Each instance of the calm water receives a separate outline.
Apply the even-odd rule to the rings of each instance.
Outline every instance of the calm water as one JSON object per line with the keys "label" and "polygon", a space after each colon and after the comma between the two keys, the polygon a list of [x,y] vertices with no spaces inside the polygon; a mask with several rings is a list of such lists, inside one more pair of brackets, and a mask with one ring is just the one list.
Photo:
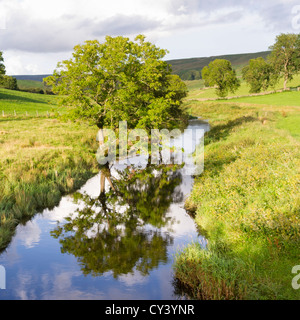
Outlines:
{"label": "calm water", "polygon": [[[154,299],[182,299],[175,286],[172,270],[174,255],[188,243],[195,241],[205,245],[205,241],[198,233],[194,222],[184,209],[184,202],[191,190],[193,183],[193,177],[182,174],[182,169],[174,165],[154,165],[148,164],[142,167],[136,165],[128,166],[113,164],[101,170],[98,175],[91,179],[75,194],[62,198],[60,205],[52,210],[44,210],[24,225],[19,225],[15,235],[7,249],[0,256],[0,265],[4,266],[6,271],[6,290],[0,290],[0,299],[104,299],[108,300],[131,299],[149,300]],[[208,125],[197,121],[191,121],[188,128],[208,130]]]}

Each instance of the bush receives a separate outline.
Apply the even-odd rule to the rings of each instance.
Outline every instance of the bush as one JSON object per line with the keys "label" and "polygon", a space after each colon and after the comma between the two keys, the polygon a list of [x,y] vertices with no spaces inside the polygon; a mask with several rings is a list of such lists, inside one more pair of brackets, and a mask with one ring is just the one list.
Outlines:
{"label": "bush", "polygon": [[7,89],[13,90],[17,90],[19,89],[17,83],[17,79],[13,77],[5,75],[1,75],[3,76],[0,76],[0,87]]}

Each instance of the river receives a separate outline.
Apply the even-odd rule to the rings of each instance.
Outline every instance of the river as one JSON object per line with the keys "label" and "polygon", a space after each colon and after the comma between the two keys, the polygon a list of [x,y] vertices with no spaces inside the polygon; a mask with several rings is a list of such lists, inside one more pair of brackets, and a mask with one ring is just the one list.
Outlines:
{"label": "river", "polygon": [[[0,264],[6,269],[5,279],[6,289],[0,290],[0,300],[56,300],[78,299],[102,300],[169,300],[184,299],[185,295],[176,287],[172,267],[176,253],[189,243],[196,241],[205,247],[205,240],[198,232],[193,219],[189,216],[184,208],[184,203],[193,186],[193,176],[182,174],[183,169],[176,166],[150,165],[143,168],[128,167],[113,165],[101,170],[98,175],[89,180],[78,192],[62,198],[59,205],[53,209],[38,213],[29,221],[22,225],[18,225],[15,235],[7,248],[0,256]],[[191,120],[187,129],[209,129],[208,124],[197,120]]]}

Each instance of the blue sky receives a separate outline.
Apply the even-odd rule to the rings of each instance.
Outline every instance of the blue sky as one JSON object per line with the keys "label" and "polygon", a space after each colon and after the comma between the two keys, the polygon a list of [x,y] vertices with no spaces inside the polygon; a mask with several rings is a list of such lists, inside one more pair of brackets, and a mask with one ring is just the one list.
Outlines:
{"label": "blue sky", "polygon": [[7,73],[12,75],[21,74],[41,74],[52,73],[58,62],[70,57],[74,46],[87,40],[96,39],[103,42],[106,35],[116,36],[121,35],[133,38],[138,34],[145,34],[147,39],[162,48],[169,50],[168,59],[174,59],[265,51],[274,43],[276,35],[287,32],[300,33],[300,0],[212,0],[208,1],[198,0],[154,0],[150,1],[138,0],[112,0],[108,1],[96,0],[0,0],[0,50],[3,51]]}

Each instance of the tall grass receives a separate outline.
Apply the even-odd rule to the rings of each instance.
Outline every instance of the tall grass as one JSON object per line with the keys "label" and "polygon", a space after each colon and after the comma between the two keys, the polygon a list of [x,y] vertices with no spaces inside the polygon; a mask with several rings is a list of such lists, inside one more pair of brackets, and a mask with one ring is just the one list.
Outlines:
{"label": "tall grass", "polygon": [[[62,195],[69,193],[77,189],[98,171],[98,167],[95,155],[97,148],[96,136],[98,127],[90,126],[84,123],[76,123],[62,122],[52,117],[32,116],[15,117],[9,116],[4,117],[0,116],[0,240],[0,250],[5,248],[11,238],[18,223],[30,218],[37,212],[47,207],[52,207],[58,204]],[[19,112],[32,108],[32,113],[47,104],[48,98],[42,95],[17,92],[0,89],[0,95],[4,93],[5,99],[0,99],[0,110],[16,100],[14,107]],[[54,98],[50,97],[53,104]]]}
{"label": "tall grass", "polygon": [[299,108],[288,108],[288,115],[284,110],[267,106],[263,108],[220,104],[199,104],[193,104],[194,114],[212,118],[212,129],[205,137],[205,166],[203,174],[195,180],[194,187],[186,206],[194,209],[196,223],[208,239],[208,248],[204,251],[198,244],[192,244],[177,256],[175,267],[176,277],[191,289],[193,298],[210,299],[299,299],[299,293],[292,289],[291,284],[292,276],[291,271],[293,266],[299,264],[300,224],[300,199],[299,192],[300,170],[300,142],[290,134],[296,127],[286,125],[289,118],[299,117]]}

